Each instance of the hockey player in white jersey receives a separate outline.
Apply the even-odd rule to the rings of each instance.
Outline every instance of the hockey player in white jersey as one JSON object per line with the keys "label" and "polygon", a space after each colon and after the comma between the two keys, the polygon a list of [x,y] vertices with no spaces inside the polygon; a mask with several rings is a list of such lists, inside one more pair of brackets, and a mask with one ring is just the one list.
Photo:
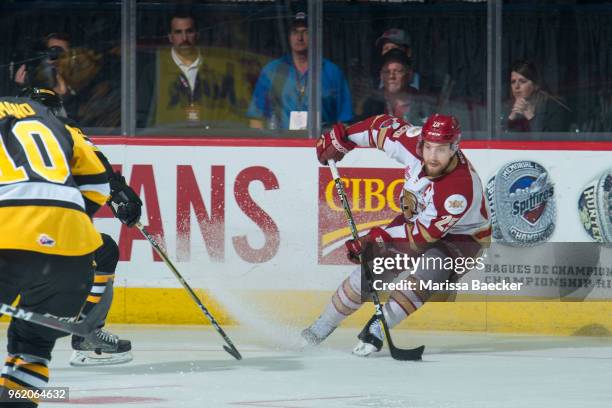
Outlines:
{"label": "hockey player in white jersey", "polygon": [[[374,250],[373,257],[402,253],[415,257],[438,258],[476,257],[490,240],[491,228],[482,184],[476,172],[459,148],[461,133],[457,118],[434,113],[421,128],[412,126],[400,119],[387,115],[378,115],[347,127],[339,123],[321,136],[317,144],[317,157],[324,166],[331,159],[338,161],[355,147],[376,147],[406,167],[404,187],[400,197],[402,213],[384,228],[376,227],[357,239],[346,241],[347,257],[356,264],[367,245],[371,245]],[[321,315],[302,335],[306,342],[312,345],[320,344],[348,316],[360,308],[367,293],[363,294],[361,268],[357,267],[342,283]],[[421,289],[420,281],[444,282],[457,280],[457,271],[438,266],[443,262],[432,262],[439,267],[427,268],[417,267],[407,279],[414,281],[416,290],[394,290],[383,308],[384,316],[390,329],[418,310],[433,295],[432,291]],[[383,344],[383,334],[380,320],[374,315],[358,336],[359,342],[353,350],[354,355],[365,356],[380,350]]]}

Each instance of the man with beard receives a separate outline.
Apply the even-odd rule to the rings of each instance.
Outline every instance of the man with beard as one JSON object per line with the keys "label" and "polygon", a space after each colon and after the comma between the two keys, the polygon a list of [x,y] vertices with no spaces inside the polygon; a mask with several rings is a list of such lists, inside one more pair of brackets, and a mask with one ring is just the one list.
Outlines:
{"label": "man with beard", "polygon": [[[384,316],[390,329],[419,309],[433,295],[432,290],[424,289],[422,282],[442,283],[456,280],[460,271],[445,267],[447,259],[475,258],[490,240],[491,230],[482,184],[477,174],[459,147],[461,133],[458,121],[454,116],[433,114],[421,128],[411,126],[400,119],[387,115],[378,115],[348,127],[338,124],[320,137],[316,148],[319,161],[325,165],[331,159],[337,161],[355,147],[375,147],[405,166],[405,182],[400,198],[402,212],[384,228],[376,227],[357,239],[351,239],[346,242],[348,259],[357,264],[368,247],[373,249],[372,259],[400,253],[407,254],[413,258],[437,259],[442,262],[424,262],[412,269],[407,280],[413,282],[414,289],[395,290],[390,293],[389,301],[383,307]],[[360,308],[368,293],[362,287],[361,267],[358,267],[338,288],[320,317],[302,333],[304,340],[311,345],[320,344],[348,316]],[[358,336],[360,341],[352,352],[359,356],[366,356],[382,348],[383,334],[380,320],[374,315]]]}

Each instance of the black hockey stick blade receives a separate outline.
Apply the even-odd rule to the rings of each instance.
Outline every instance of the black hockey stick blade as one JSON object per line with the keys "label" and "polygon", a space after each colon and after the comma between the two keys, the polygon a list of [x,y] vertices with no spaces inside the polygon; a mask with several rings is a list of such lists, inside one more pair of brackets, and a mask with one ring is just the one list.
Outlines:
{"label": "black hockey stick blade", "polygon": [[241,354],[238,351],[235,347],[230,347],[226,345],[223,345],[223,349],[228,353],[233,356],[236,360],[241,360],[242,358]]}
{"label": "black hockey stick blade", "polygon": [[411,349],[400,349],[394,346],[389,348],[390,349],[390,353],[393,359],[401,361],[421,361],[423,353],[425,349],[424,345]]}
{"label": "black hockey stick blade", "polygon": [[63,332],[84,337],[90,336],[93,332],[102,322],[110,308],[112,301],[112,282],[109,281],[100,302],[95,306],[87,317],[81,321],[75,322],[68,319],[63,319],[49,315],[42,314],[0,303],[0,315],[4,314],[9,316]]}

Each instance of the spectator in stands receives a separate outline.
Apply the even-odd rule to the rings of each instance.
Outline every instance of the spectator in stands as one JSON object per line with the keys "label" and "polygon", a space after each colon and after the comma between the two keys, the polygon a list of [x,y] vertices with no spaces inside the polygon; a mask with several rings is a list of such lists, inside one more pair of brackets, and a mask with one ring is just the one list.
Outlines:
{"label": "spectator in stands", "polygon": [[48,56],[34,67],[33,72],[27,72],[27,66],[24,64],[19,67],[15,75],[15,83],[20,87],[31,85],[47,87],[51,88],[61,97],[67,113],[73,118],[76,114],[75,91],[71,88],[66,77],[69,63],[69,55],[71,50],[70,43],[70,37],[65,33],[50,33],[43,39],[44,45]]}
{"label": "spectator in stands", "polygon": [[[305,129],[307,124],[308,106],[307,82],[308,76],[308,37],[307,18],[305,13],[299,11],[291,21],[291,30],[289,34],[290,54],[284,56],[267,64],[263,69],[258,79],[247,115],[251,120],[250,125],[254,128],[268,128],[291,129]],[[351,97],[347,82],[343,74],[338,67],[327,59],[323,59],[322,68],[322,124],[329,124],[348,121],[353,117]]]}
{"label": "spectator in stands", "polygon": [[203,118],[203,90],[201,86],[203,71],[203,56],[197,45],[199,35],[195,17],[186,11],[178,11],[170,17],[167,38],[172,47],[160,49],[157,61],[143,70],[143,74],[140,78],[139,94],[139,126],[173,123],[199,123]]}
{"label": "spectator in stands", "polygon": [[190,12],[183,10],[176,10],[170,18],[167,37],[171,47],[160,47],[157,51],[154,59],[139,71],[137,111],[137,127],[168,125],[174,125],[226,127],[235,126],[238,122],[246,126],[245,112],[249,97],[240,95],[236,87],[236,80],[245,77],[243,70],[248,68],[239,66],[238,61],[228,57],[228,53],[223,49],[205,48],[198,46],[199,36],[197,21]]}
{"label": "spectator in stands", "polygon": [[511,68],[510,81],[511,100],[507,109],[506,130],[520,132],[561,132],[568,131],[571,120],[572,111],[560,97],[553,95],[547,91],[535,65],[531,61],[521,60],[514,63]]}
{"label": "spectator in stands", "polygon": [[30,85],[51,88],[61,97],[68,116],[77,121],[83,126],[92,127],[119,127],[121,114],[120,83],[120,61],[118,47],[116,53],[103,54],[84,47],[72,47],[69,35],[65,33],[50,33],[42,39],[46,56],[41,61],[30,66],[31,73],[25,65],[20,66],[15,75],[15,84],[20,87]]}
{"label": "spectator in stands", "polygon": [[[77,53],[76,58],[79,64],[81,74],[72,76],[75,80],[73,85],[77,93],[78,106],[77,121],[85,126],[117,128],[121,126],[121,48],[117,44],[98,53],[87,51]],[[98,67],[95,72],[90,71],[94,60]]]}
{"label": "spectator in stands", "polygon": [[401,118],[414,125],[422,125],[430,113],[434,112],[426,106],[433,106],[427,103],[424,97],[420,95],[418,90],[411,86],[414,72],[410,60],[402,50],[392,49],[384,55],[379,77],[383,85],[382,89],[376,91],[364,102],[362,118],[384,113]]}
{"label": "spectator in stands", "polygon": [[[395,28],[391,28],[387,30],[376,40],[377,54],[383,57],[388,52],[393,49],[397,49],[403,52],[410,61],[414,58],[411,39],[410,35],[402,29]],[[420,89],[420,75],[416,72],[413,71],[412,78],[410,86],[418,90]],[[379,87],[382,87],[382,82],[379,82],[378,75],[375,75],[375,83],[379,83]]]}

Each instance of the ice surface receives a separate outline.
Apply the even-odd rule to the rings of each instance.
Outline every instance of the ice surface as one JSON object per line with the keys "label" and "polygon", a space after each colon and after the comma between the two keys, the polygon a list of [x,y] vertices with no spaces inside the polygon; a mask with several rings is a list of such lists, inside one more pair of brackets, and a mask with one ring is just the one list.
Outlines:
{"label": "ice surface", "polygon": [[[254,336],[252,330],[228,326],[226,330],[245,358],[238,362],[221,349],[222,339],[208,326],[129,326],[113,325],[108,328],[133,342],[135,361],[121,366],[78,368],[69,366],[70,347],[67,337],[58,341],[51,366],[52,386],[69,386],[71,403],[41,404],[48,407],[96,406],[105,407],[236,407],[301,408],[371,407],[394,408],[456,408],[612,407],[612,338],[556,337],[393,330],[398,346],[428,345],[422,362],[400,362],[392,360],[385,349],[373,358],[363,359],[352,356],[349,352],[355,341],[356,329],[339,329],[319,348],[306,351],[278,346]],[[0,325],[0,341],[5,342],[6,325]]]}

